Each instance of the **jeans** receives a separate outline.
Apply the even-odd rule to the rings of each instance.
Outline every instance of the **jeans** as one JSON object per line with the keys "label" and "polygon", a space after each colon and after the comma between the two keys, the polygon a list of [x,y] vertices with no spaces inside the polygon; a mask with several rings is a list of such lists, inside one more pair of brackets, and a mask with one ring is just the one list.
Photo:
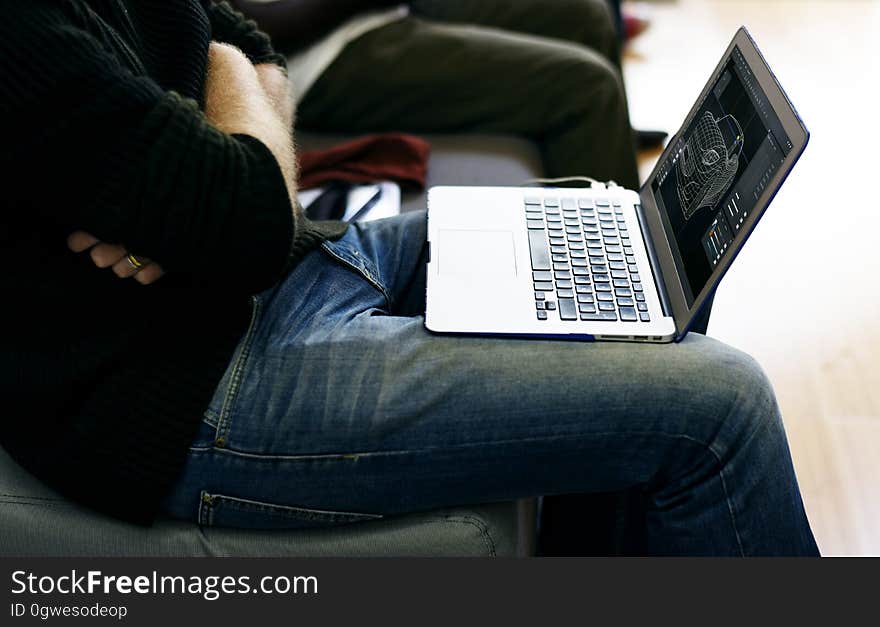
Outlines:
{"label": "jeans", "polygon": [[452,505],[510,500],[535,495],[602,492],[639,488],[648,503],[646,522],[647,551],[655,554],[812,555],[818,554],[804,510],[775,396],[761,368],[748,356],[711,339],[693,334],[679,344],[659,345],[445,336],[430,334],[424,327],[426,214],[412,213],[376,222],[352,225],[344,237],[309,254],[280,284],[254,297],[254,318],[210,404],[179,481],[165,502],[166,513],[204,525],[276,529],[353,522]]}

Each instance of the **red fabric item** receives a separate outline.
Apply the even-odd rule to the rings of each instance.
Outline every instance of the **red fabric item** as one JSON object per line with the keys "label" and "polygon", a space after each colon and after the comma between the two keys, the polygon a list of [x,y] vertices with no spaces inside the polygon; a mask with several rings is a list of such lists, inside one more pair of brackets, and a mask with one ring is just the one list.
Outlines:
{"label": "red fabric item", "polygon": [[428,158],[431,144],[421,138],[404,134],[376,134],[370,135],[323,150],[305,151],[299,153],[300,177],[300,188],[305,189],[320,187],[331,181],[344,181],[354,183],[372,183],[385,180],[393,181],[409,189],[423,190],[426,182]]}

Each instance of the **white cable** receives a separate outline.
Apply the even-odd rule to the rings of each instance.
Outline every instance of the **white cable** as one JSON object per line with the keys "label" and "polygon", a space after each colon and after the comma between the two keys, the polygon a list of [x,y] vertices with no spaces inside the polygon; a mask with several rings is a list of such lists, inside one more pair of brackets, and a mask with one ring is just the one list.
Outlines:
{"label": "white cable", "polygon": [[594,178],[586,176],[571,176],[573,177],[550,178],[537,178],[524,181],[520,186],[541,185],[548,185],[571,182],[585,182],[598,186],[604,185],[611,186],[618,186],[615,181],[609,181],[604,184]]}

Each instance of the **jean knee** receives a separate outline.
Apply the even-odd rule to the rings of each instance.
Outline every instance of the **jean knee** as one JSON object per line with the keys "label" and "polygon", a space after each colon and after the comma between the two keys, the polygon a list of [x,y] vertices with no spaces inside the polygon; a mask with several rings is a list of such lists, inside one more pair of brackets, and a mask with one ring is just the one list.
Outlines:
{"label": "jean knee", "polygon": [[751,356],[735,349],[725,347],[722,354],[714,359],[712,364],[708,366],[707,377],[703,380],[709,382],[706,392],[714,407],[711,417],[713,424],[713,441],[719,450],[733,450],[758,437],[764,437],[767,433],[778,434],[783,432],[782,422],[773,386],[761,365]]}

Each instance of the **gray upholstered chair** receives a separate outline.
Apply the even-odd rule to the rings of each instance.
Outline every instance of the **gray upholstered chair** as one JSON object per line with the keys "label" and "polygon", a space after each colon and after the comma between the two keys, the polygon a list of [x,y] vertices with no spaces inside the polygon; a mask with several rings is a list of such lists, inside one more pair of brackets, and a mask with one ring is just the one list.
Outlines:
{"label": "gray upholstered chair", "polygon": [[[453,508],[331,528],[272,532],[214,528],[164,519],[145,529],[111,519],[65,500],[33,478],[0,449],[0,557],[13,556],[512,556],[533,554],[535,547],[536,507],[533,500]],[[540,174],[540,159],[532,143],[501,137],[451,136],[428,138],[434,147],[430,165],[429,184],[494,185],[515,185]],[[300,136],[300,145],[322,147],[339,139],[320,136]],[[405,196],[403,211],[424,209],[425,195]]]}

